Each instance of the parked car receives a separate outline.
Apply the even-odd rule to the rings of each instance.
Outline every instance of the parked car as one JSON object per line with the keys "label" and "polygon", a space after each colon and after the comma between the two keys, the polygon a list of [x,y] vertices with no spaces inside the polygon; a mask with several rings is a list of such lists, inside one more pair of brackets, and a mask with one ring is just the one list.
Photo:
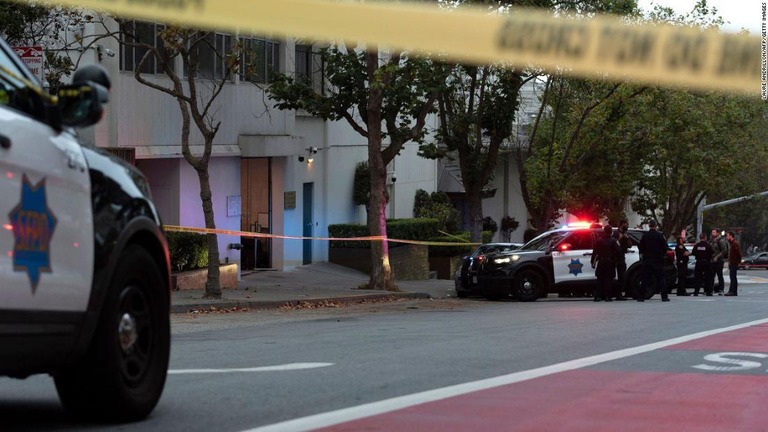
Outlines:
{"label": "parked car", "polygon": [[[517,250],[487,254],[478,260],[477,283],[476,291],[488,299],[495,299],[513,297],[521,301],[534,301],[551,293],[558,293],[562,295],[582,295],[591,296],[596,284],[595,270],[591,266],[590,260],[595,240],[602,235],[602,227],[598,224],[589,226],[565,227],[546,232],[536,237]],[[625,255],[627,270],[623,280],[617,282],[625,296],[635,297],[640,285],[640,259],[638,247],[641,238],[648,231],[630,228],[627,232],[631,240],[631,246]],[[666,261],[666,282],[669,288],[673,286],[676,275],[674,264],[674,251],[669,250]],[[651,287],[647,292],[646,298],[652,297],[656,291],[656,287]]]}
{"label": "parked car", "polygon": [[458,298],[465,298],[474,295],[480,295],[476,292],[477,278],[477,270],[480,263],[488,253],[517,250],[524,244],[520,243],[488,243],[481,245],[468,256],[463,257],[461,264],[455,274],[455,289]]}
{"label": "parked car", "polygon": [[3,292],[0,304],[0,375],[23,379],[34,374],[51,374],[64,409],[80,417],[118,423],[146,418],[160,398],[166,379],[170,348],[170,269],[168,248],[146,179],[137,169],[98,148],[81,145],[73,128],[94,125],[101,118],[110,83],[106,70],[96,65],[85,66],[74,73],[73,84],[60,87],[57,99],[48,95],[4,40],[0,40],[0,167],[3,173],[0,191],[0,215],[4,218],[0,260],[0,282]]}
{"label": "parked car", "polygon": [[768,268],[768,252],[760,252],[746,256],[742,259],[739,265],[739,269],[747,269],[764,268]]}

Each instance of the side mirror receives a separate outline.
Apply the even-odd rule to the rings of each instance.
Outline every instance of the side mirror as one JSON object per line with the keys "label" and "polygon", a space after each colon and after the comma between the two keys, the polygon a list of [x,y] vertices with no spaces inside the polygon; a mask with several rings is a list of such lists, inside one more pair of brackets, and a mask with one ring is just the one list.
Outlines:
{"label": "side mirror", "polygon": [[98,122],[101,118],[104,110],[102,101],[108,98],[107,93],[100,85],[90,82],[88,83],[75,84],[61,87],[58,92],[58,104],[61,121],[63,125],[75,127],[83,127],[90,126]]}
{"label": "side mirror", "polygon": [[61,87],[58,92],[58,104],[61,123],[66,126],[79,127],[91,126],[99,121],[103,115],[104,105],[109,101],[109,91],[111,84],[107,71],[101,66],[92,63],[77,70],[73,77],[73,84]]}

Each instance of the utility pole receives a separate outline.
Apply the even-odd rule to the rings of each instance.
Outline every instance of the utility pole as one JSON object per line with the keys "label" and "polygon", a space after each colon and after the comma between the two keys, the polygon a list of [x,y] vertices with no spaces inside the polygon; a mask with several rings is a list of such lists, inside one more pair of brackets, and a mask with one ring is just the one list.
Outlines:
{"label": "utility pole", "polygon": [[768,195],[768,191],[765,191],[751,195],[750,195],[710,204],[705,204],[706,198],[702,200],[702,201],[697,208],[697,220],[696,231],[697,235],[702,232],[703,222],[703,211],[722,206],[727,205],[733,204],[751,199],[758,196],[764,196]]}

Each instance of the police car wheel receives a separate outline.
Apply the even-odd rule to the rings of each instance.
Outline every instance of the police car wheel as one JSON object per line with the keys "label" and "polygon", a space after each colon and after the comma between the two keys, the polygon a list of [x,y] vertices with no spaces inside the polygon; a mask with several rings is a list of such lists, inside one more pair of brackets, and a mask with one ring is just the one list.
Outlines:
{"label": "police car wheel", "polygon": [[150,413],[159,399],[166,379],[170,347],[170,318],[168,314],[169,296],[165,291],[161,274],[150,254],[140,246],[132,245],[127,248],[120,258],[118,266],[109,288],[97,329],[85,359],[81,360],[76,366],[55,376],[56,387],[65,409],[78,417],[109,422],[123,422],[141,420]]}
{"label": "police car wheel", "polygon": [[[641,271],[638,269],[633,272],[629,277],[629,284],[628,291],[626,295],[635,299],[639,299],[638,291],[641,285],[642,280]],[[655,281],[652,279],[649,287],[644,287],[644,299],[650,299],[654,296],[657,291]]]}
{"label": "police car wheel", "polygon": [[523,270],[516,275],[513,281],[513,294],[519,301],[526,302],[532,302],[543,296],[544,288],[544,283],[542,277],[537,272],[530,270]]}

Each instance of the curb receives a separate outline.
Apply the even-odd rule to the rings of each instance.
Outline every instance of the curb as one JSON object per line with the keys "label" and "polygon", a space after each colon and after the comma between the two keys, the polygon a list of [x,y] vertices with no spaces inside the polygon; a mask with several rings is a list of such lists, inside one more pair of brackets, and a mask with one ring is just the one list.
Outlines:
{"label": "curb", "polygon": [[208,300],[204,303],[179,304],[171,305],[170,312],[175,314],[186,313],[202,310],[224,310],[237,308],[258,310],[277,309],[283,307],[295,307],[303,305],[320,305],[330,303],[342,303],[346,304],[363,303],[367,301],[376,300],[415,299],[428,299],[433,297],[427,293],[383,293],[381,294],[367,294],[350,296],[319,298],[315,298],[300,300],[249,301],[220,299],[222,300]]}

